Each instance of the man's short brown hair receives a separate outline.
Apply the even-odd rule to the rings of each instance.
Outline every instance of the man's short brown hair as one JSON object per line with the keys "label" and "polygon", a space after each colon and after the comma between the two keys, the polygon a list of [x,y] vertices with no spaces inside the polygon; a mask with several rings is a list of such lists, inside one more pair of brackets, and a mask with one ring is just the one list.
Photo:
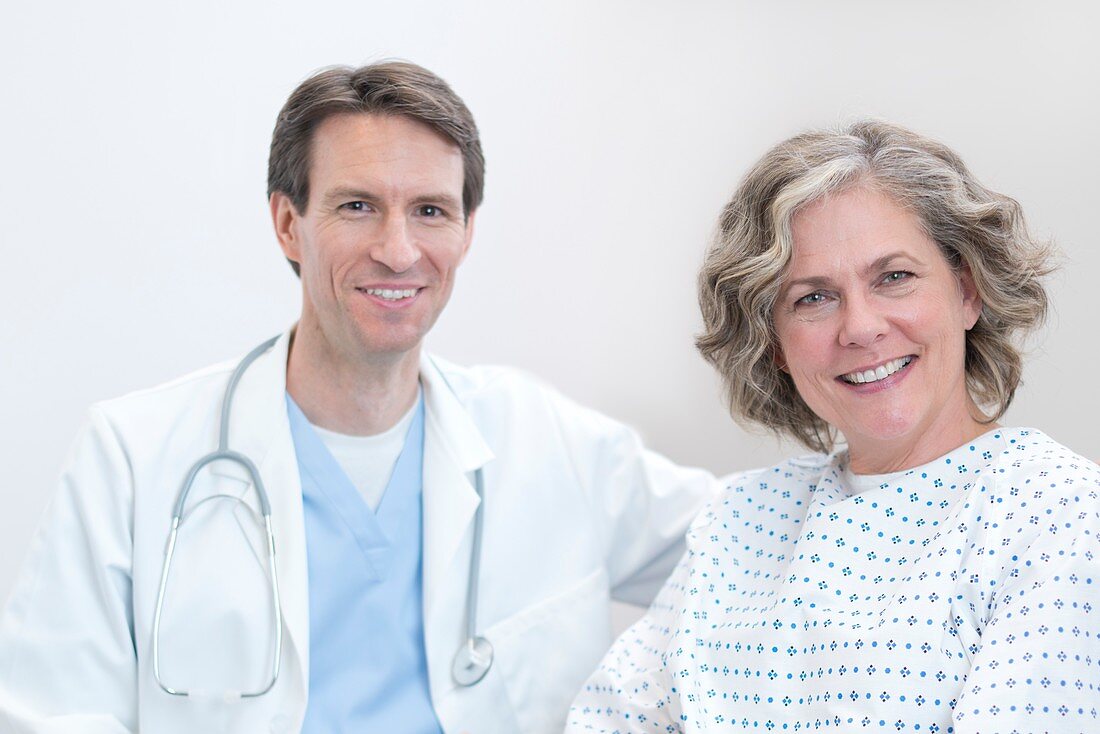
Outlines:
{"label": "man's short brown hair", "polygon": [[475,121],[466,105],[441,78],[424,68],[408,62],[386,61],[355,68],[344,66],[326,68],[310,76],[293,91],[278,116],[272,137],[269,157],[267,196],[280,192],[287,195],[299,213],[305,213],[309,199],[310,150],[313,132],[322,121],[336,114],[358,113],[406,116],[425,124],[455,144],[461,152],[464,172],[463,210],[466,217],[478,207],[483,199],[484,179],[484,158]]}

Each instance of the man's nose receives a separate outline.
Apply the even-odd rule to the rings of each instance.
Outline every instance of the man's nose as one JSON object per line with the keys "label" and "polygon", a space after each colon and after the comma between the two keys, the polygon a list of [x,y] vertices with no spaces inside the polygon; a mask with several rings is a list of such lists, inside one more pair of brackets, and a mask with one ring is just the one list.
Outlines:
{"label": "man's nose", "polygon": [[402,273],[413,267],[421,257],[421,252],[413,233],[406,218],[402,216],[387,216],[377,240],[371,247],[370,255],[373,260],[382,264],[395,273]]}
{"label": "man's nose", "polygon": [[859,295],[844,299],[841,309],[841,321],[839,339],[841,346],[851,346],[866,347],[872,345],[887,334],[889,330],[889,322],[884,311],[866,296]]}

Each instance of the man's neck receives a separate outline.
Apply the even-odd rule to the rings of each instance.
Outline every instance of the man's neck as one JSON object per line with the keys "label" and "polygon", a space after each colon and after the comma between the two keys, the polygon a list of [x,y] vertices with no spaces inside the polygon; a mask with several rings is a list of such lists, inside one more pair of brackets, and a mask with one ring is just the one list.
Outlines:
{"label": "man's neck", "polygon": [[291,345],[287,369],[287,391],[312,424],[328,430],[349,435],[374,435],[393,427],[412,406],[417,396],[419,368],[419,347],[397,357],[357,360],[334,354],[323,344],[317,344],[305,333],[295,334]]}

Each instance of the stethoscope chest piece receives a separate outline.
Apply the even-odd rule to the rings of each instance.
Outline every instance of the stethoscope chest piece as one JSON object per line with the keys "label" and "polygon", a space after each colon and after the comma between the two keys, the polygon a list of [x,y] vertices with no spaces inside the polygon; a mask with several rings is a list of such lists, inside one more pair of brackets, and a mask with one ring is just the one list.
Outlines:
{"label": "stethoscope chest piece", "polygon": [[477,636],[468,639],[466,644],[459,649],[454,658],[452,673],[454,679],[460,686],[470,686],[479,682],[487,673],[492,665],[494,652],[491,643],[483,637]]}

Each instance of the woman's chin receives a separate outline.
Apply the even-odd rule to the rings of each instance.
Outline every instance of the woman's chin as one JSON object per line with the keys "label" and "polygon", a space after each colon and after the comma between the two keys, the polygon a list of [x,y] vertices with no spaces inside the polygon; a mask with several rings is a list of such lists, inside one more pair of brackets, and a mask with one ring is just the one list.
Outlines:
{"label": "woman's chin", "polygon": [[875,464],[881,461],[891,461],[904,456],[910,456],[920,453],[920,446],[927,443],[927,432],[919,421],[909,416],[880,416],[878,420],[857,426],[848,432],[842,431],[847,439],[850,453],[854,459],[858,457],[861,463]]}

